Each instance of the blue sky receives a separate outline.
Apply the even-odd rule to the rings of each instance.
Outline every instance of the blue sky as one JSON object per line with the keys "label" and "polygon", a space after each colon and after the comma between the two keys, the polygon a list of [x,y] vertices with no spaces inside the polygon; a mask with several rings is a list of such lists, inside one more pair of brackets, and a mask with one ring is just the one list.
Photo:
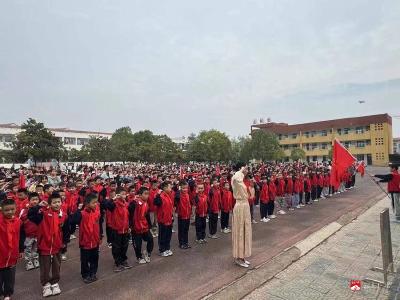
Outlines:
{"label": "blue sky", "polygon": [[[146,1],[109,1],[101,0],[85,1],[69,0],[49,1],[2,0],[0,4],[0,88],[1,122],[22,122],[29,117],[34,117],[52,127],[110,131],[122,126],[131,126],[132,130],[148,129],[175,137],[210,128],[220,129],[232,136],[247,134],[254,118],[269,118],[278,122],[296,123],[387,112],[400,116],[400,1],[323,0],[279,1],[260,0]],[[395,135],[400,136],[400,119],[393,119]],[[359,104],[357,100],[365,100],[366,104]]]}

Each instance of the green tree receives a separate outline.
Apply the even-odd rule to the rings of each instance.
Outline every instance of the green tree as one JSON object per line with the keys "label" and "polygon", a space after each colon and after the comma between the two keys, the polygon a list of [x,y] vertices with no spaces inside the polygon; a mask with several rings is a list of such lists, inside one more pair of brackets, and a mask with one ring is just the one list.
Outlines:
{"label": "green tree", "polygon": [[110,139],[93,136],[91,136],[87,144],[84,145],[81,150],[83,157],[87,158],[90,161],[98,162],[102,162],[109,161],[111,157],[111,144]]}
{"label": "green tree", "polygon": [[278,160],[282,159],[284,155],[283,151],[280,147],[279,142],[275,134],[261,130],[257,130],[252,133],[251,141],[248,146],[248,150],[250,157],[256,159],[264,161]]}
{"label": "green tree", "polygon": [[0,150],[0,163],[12,163],[13,161],[13,154],[11,150]]}
{"label": "green tree", "polygon": [[23,162],[30,158],[36,163],[39,162],[44,162],[53,159],[59,160],[64,153],[65,149],[63,146],[62,142],[59,138],[55,137],[53,133],[45,127],[43,123],[38,122],[30,117],[21,127],[22,131],[16,135],[16,139],[12,144],[14,161],[19,162]]}
{"label": "green tree", "polygon": [[132,132],[130,127],[123,127],[116,130],[113,134],[110,140],[111,146],[111,154],[112,160],[117,161],[124,161],[122,162],[130,161],[134,161],[136,158],[136,149],[134,141],[134,136]]}
{"label": "green tree", "polygon": [[171,162],[182,161],[184,157],[182,152],[174,142],[166,135],[157,135],[159,136],[155,136],[155,143],[154,155],[153,160],[156,162]]}
{"label": "green tree", "polygon": [[236,162],[239,161],[249,161],[251,158],[251,150],[250,152],[251,141],[250,137],[246,136],[241,136],[239,137],[231,140],[232,150],[232,154],[231,159]]}
{"label": "green tree", "polygon": [[86,156],[84,151],[75,149],[70,149],[72,150],[68,151],[68,161],[73,162],[82,162],[86,160]]}
{"label": "green tree", "polygon": [[208,131],[201,131],[200,134],[190,141],[188,148],[188,159],[195,161],[230,161],[232,154],[231,142],[226,134],[213,129]]}
{"label": "green tree", "polygon": [[304,160],[306,158],[306,154],[304,150],[300,148],[295,148],[291,150],[290,158],[294,161],[300,160]]}

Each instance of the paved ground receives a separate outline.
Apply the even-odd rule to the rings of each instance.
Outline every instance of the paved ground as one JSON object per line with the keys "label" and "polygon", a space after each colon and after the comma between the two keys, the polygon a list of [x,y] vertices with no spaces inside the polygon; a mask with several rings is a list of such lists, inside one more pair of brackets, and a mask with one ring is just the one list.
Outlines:
{"label": "paved ground", "polygon": [[[128,255],[135,268],[115,275],[112,270],[111,250],[102,245],[101,251],[98,277],[99,281],[90,285],[83,284],[80,277],[79,254],[75,240],[69,246],[69,260],[62,265],[60,286],[63,292],[58,299],[136,299],[198,299],[215,291],[246,274],[246,270],[238,267],[233,264],[231,256],[231,235],[223,235],[220,239],[210,241],[205,245],[197,245],[192,243],[193,248],[187,252],[177,248],[177,237],[174,233],[172,247],[175,256],[163,258],[154,253],[151,264],[139,265],[135,264],[133,251],[130,247]],[[276,219],[266,224],[262,223],[253,225],[253,254],[251,261],[255,267],[264,263],[291,246],[345,214],[350,212],[357,214],[364,210],[367,203],[376,202],[384,197],[382,193],[367,177],[357,183],[358,187],[345,193],[312,205]],[[19,265],[16,278],[16,288],[15,299],[41,299],[41,287],[39,283],[39,274],[37,270],[27,272]],[[190,228],[190,240],[194,242],[194,227]]]}
{"label": "paved ground", "polygon": [[[379,202],[355,220],[341,229],[322,244],[315,248],[265,284],[247,296],[245,300],[268,299],[294,299],[298,300],[321,299],[400,299],[400,277],[389,276],[389,288],[381,288],[363,281],[366,277],[383,281],[383,274],[372,271],[369,268],[377,266],[382,267],[382,259],[380,255],[380,227],[379,214],[385,208],[391,206],[387,198]],[[400,265],[400,224],[392,221],[391,225],[393,252],[396,267]],[[362,286],[360,291],[352,292],[349,287],[350,280],[362,280]]]}

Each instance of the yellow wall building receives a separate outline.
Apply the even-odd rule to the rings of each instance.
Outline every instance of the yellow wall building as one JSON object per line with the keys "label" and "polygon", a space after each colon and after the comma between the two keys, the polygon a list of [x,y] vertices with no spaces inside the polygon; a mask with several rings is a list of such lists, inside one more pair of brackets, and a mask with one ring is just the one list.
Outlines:
{"label": "yellow wall building", "polygon": [[329,160],[329,152],[332,146],[332,141],[336,138],[359,160],[364,160],[368,165],[387,166],[389,159],[388,155],[392,153],[393,149],[392,126],[392,118],[387,114],[375,115],[340,119],[308,123],[291,125],[284,123],[276,123],[272,122],[261,124],[255,124],[251,126],[251,131],[258,130],[264,130],[275,133],[278,137],[280,144],[284,151],[288,158],[293,148],[303,148],[309,161],[322,161]]}

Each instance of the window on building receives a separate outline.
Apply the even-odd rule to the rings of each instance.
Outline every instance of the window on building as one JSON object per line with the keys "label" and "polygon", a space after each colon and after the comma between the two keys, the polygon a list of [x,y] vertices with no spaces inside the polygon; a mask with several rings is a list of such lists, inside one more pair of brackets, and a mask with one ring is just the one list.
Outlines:
{"label": "window on building", "polygon": [[357,141],[356,143],[356,147],[359,148],[364,148],[365,146],[365,141]]}
{"label": "window on building", "polygon": [[337,133],[340,135],[342,135],[342,130],[340,127],[338,130],[337,128]]}
{"label": "window on building", "polygon": [[69,145],[75,145],[76,143],[76,138],[72,137],[64,137],[64,144]]}
{"label": "window on building", "polygon": [[370,131],[370,125],[366,125],[368,126],[365,126],[365,131]]}
{"label": "window on building", "polygon": [[350,141],[345,141],[344,144],[345,147],[348,148],[352,146],[352,142]]}
{"label": "window on building", "polygon": [[279,134],[278,136],[278,140],[281,140],[282,138],[282,134]]}
{"label": "window on building", "polygon": [[364,128],[362,127],[356,127],[355,132],[356,130],[356,134],[360,134],[364,133]]}
{"label": "window on building", "polygon": [[383,123],[376,123],[375,125],[374,123],[374,128],[376,131],[380,131],[383,130]]}
{"label": "window on building", "polygon": [[289,149],[289,145],[284,145],[283,148],[284,150],[288,150]]}
{"label": "window on building", "polygon": [[4,134],[0,135],[0,142],[9,143],[11,143],[14,139],[14,135],[10,134]]}
{"label": "window on building", "polygon": [[77,145],[82,145],[82,146],[87,144],[89,141],[89,139],[87,138],[77,138]]}
{"label": "window on building", "polygon": [[310,134],[308,131],[306,132],[304,132],[304,136],[308,138]]}
{"label": "window on building", "polygon": [[303,145],[303,149],[307,150],[308,152],[310,149],[310,144],[308,143],[304,144]]}
{"label": "window on building", "polygon": [[350,130],[350,128],[345,128],[344,127],[343,132],[345,135],[349,134]]}
{"label": "window on building", "polygon": [[384,153],[380,152],[379,153],[375,153],[375,156],[376,160],[384,160]]}
{"label": "window on building", "polygon": [[297,137],[297,133],[294,133],[291,135],[292,139],[296,139]]}
{"label": "window on building", "polygon": [[284,136],[283,134],[283,139],[287,139],[288,137],[288,135],[286,133]]}
{"label": "window on building", "polygon": [[327,143],[322,143],[321,145],[321,149],[327,149]]}
{"label": "window on building", "polygon": [[326,130],[322,130],[321,132],[321,136],[327,136],[327,131]]}
{"label": "window on building", "polygon": [[318,149],[318,144],[317,143],[313,143],[311,146],[312,150],[317,149]]}
{"label": "window on building", "polygon": [[316,135],[316,131],[311,131],[310,135],[311,133],[311,137],[314,137]]}

